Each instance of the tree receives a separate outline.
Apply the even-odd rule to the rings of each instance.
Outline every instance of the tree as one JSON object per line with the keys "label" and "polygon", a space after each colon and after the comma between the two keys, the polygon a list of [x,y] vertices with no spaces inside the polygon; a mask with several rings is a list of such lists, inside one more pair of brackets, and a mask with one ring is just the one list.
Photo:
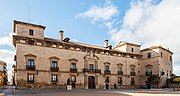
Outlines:
{"label": "tree", "polygon": [[172,78],[171,77],[170,82],[172,84],[178,84],[178,88],[180,85],[180,76],[176,76]]}
{"label": "tree", "polygon": [[147,79],[146,84],[148,89],[149,89],[153,86],[157,88],[158,88],[158,84],[159,86],[161,76],[157,75],[150,75],[152,76],[147,76]]}

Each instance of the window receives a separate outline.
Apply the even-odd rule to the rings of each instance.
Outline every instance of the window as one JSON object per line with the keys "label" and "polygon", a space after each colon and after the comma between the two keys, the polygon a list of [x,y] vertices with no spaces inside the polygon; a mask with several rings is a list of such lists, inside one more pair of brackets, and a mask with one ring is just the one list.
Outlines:
{"label": "window", "polygon": [[134,52],[134,48],[131,48],[131,52]]}
{"label": "window", "polygon": [[164,70],[162,68],[160,72],[161,72],[161,75],[164,75],[166,73],[162,71]]}
{"label": "window", "polygon": [[131,72],[135,72],[135,68],[133,66],[131,69]]}
{"label": "window", "polygon": [[151,76],[152,74],[152,69],[150,67],[146,69],[146,74],[147,76]]}
{"label": "window", "polygon": [[17,57],[18,56],[14,55],[14,61],[16,61]]}
{"label": "window", "polygon": [[147,72],[151,73],[152,71],[150,67],[149,69],[148,67]]}
{"label": "window", "polygon": [[54,68],[58,67],[57,66],[57,61],[52,61],[51,67]]}
{"label": "window", "polygon": [[71,66],[72,69],[76,69],[76,63],[72,63]]}
{"label": "window", "polygon": [[151,53],[148,53],[148,58],[151,58]]}
{"label": "window", "polygon": [[89,69],[92,70],[94,69],[94,65],[93,64],[89,64]]}
{"label": "window", "polygon": [[132,55],[129,57],[134,58],[134,56]]}
{"label": "window", "polygon": [[170,70],[170,76],[172,76],[172,72]]}
{"label": "window", "polygon": [[68,50],[70,46],[66,44],[65,46],[64,44],[64,48]]}
{"label": "window", "polygon": [[106,83],[109,83],[109,77],[106,77],[105,80]]}
{"label": "window", "polygon": [[34,67],[35,65],[34,59],[28,59],[28,66],[30,67]]}
{"label": "window", "polygon": [[34,74],[28,74],[28,82],[34,82]]}
{"label": "window", "polygon": [[131,76],[135,76],[135,68],[133,67],[131,67],[130,74]]}
{"label": "window", "polygon": [[172,56],[170,56],[170,61],[172,61]]}
{"label": "window", "polygon": [[134,85],[135,81],[134,78],[131,78],[131,85]]}
{"label": "window", "polygon": [[46,47],[50,47],[51,45],[51,43],[50,42],[46,42]]}
{"label": "window", "polygon": [[86,52],[86,48],[82,48],[82,52]]}
{"label": "window", "polygon": [[118,71],[122,71],[122,66],[119,66],[118,69]]}
{"label": "window", "polygon": [[161,57],[163,57],[163,53],[161,51]]}
{"label": "window", "polygon": [[117,71],[118,69],[118,75],[123,75],[122,66],[123,65],[119,65]]}
{"label": "window", "polygon": [[57,82],[57,74],[52,74],[52,82]]}
{"label": "window", "polygon": [[28,40],[28,44],[33,45],[34,45],[35,41],[33,40]]}
{"label": "window", "polygon": [[90,51],[90,49],[87,49],[88,54]]}
{"label": "window", "polygon": [[71,81],[74,82],[76,81],[76,76],[74,75],[71,76]]}
{"label": "window", "polygon": [[31,29],[29,29],[29,35],[33,36],[34,34],[33,30]]}
{"label": "window", "polygon": [[108,72],[109,70],[109,66],[105,66],[105,71]]}
{"label": "window", "polygon": [[118,77],[118,84],[122,84],[122,77]]}

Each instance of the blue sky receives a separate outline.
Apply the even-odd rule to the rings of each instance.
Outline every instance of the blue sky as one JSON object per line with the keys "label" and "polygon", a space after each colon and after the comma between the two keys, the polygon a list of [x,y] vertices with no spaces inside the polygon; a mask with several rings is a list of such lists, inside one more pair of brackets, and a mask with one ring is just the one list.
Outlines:
{"label": "blue sky", "polygon": [[[58,33],[61,29],[65,31],[65,36],[67,36],[71,38],[72,39],[76,39],[79,41],[87,43],[102,45],[104,40],[105,39],[109,39],[109,36],[107,35],[108,31],[109,30],[105,27],[94,24],[92,24],[87,20],[82,19],[78,18],[75,18],[77,14],[86,11],[94,5],[101,6],[103,6],[105,2],[104,0],[62,0],[56,0],[48,2],[46,2],[43,0],[30,0],[25,2],[24,0],[12,1],[6,0],[0,2],[1,10],[0,8],[1,15],[0,22],[1,20],[0,26],[1,26],[5,27],[0,29],[0,32],[4,32],[2,33],[4,34],[0,36],[6,35],[10,32],[12,32],[12,24],[14,19],[23,21],[28,22],[29,20],[29,15],[30,17],[30,22],[43,25],[46,26],[45,36],[56,38],[59,38]],[[119,13],[120,14],[118,14],[121,18],[125,10],[121,10],[129,7],[129,3],[128,0],[114,0],[114,5],[117,5],[118,9],[121,9]],[[85,36],[86,34],[88,38]],[[29,11],[30,8],[30,13]]]}
{"label": "blue sky", "polygon": [[[174,73],[179,74],[180,76],[180,71],[178,70],[180,67],[180,60],[177,58],[180,58],[180,50],[176,47],[180,46],[178,42],[179,37],[178,37],[180,29],[179,27],[180,23],[180,1],[178,0],[121,0],[50,0],[0,0],[0,60],[6,61],[10,66],[13,62],[12,57],[13,57],[15,49],[12,45],[11,39],[13,24],[13,20],[17,20],[39,24],[46,26],[45,35],[47,37],[55,38],[59,39],[59,31],[64,29],[65,33],[65,37],[69,37],[73,41],[103,46],[105,41],[103,40],[108,39],[111,45],[115,46],[119,41],[127,41],[135,43],[142,44],[142,48],[148,47],[154,45],[161,45],[166,48],[170,48],[175,54],[173,55],[174,65]],[[164,37],[169,37],[165,40]]]}

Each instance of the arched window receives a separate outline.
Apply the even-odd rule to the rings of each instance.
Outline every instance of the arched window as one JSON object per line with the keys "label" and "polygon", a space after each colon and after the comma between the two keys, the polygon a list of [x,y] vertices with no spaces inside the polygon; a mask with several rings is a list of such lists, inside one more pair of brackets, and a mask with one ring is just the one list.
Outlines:
{"label": "arched window", "polygon": [[117,64],[117,71],[118,75],[123,75],[123,71],[122,66],[124,65],[120,64]]}
{"label": "arched window", "polygon": [[35,66],[36,56],[32,54],[27,54],[26,56],[25,54],[26,64],[26,69],[29,70],[35,70]]}
{"label": "arched window", "polygon": [[152,74],[152,67],[154,66],[150,65],[147,65],[145,69],[146,69],[146,76],[151,76]]}
{"label": "arched window", "polygon": [[130,74],[131,76],[135,76],[135,65],[130,65]]}
{"label": "arched window", "polygon": [[109,62],[105,62],[104,64],[105,68],[104,73],[106,74],[110,74],[111,73],[110,68],[110,63]]}
{"label": "arched window", "polygon": [[58,72],[59,70],[58,64],[59,58],[55,56],[49,58],[50,60],[50,70],[53,72]]}
{"label": "arched window", "polygon": [[73,73],[77,73],[77,64],[78,60],[74,58],[70,59],[69,58],[70,64],[70,72]]}

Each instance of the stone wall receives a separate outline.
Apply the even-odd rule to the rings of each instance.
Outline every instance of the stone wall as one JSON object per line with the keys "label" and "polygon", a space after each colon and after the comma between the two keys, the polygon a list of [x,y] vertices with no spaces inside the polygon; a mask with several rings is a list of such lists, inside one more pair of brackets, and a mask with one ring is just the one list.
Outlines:
{"label": "stone wall", "polygon": [[[71,62],[68,60],[74,58],[78,60],[77,65],[78,73],[75,74],[77,79],[76,83],[84,86],[84,75],[91,76],[97,76],[98,78],[98,82],[96,86],[100,88],[104,87],[105,76],[109,76],[110,80],[109,84],[112,86],[115,84],[117,84],[118,76],[122,77],[123,81],[123,85],[130,85],[130,83],[131,77],[135,77],[135,85],[140,85],[140,73],[137,72],[141,70],[141,66],[137,65],[140,63],[139,59],[128,58],[113,56],[104,55],[98,54],[94,54],[95,55],[99,58],[98,63],[98,69],[102,70],[101,71],[101,74],[97,73],[89,74],[91,73],[84,74],[83,72],[84,64],[84,57],[93,53],[84,52],[80,52],[69,50],[53,48],[44,47],[40,46],[35,46],[23,44],[18,44],[16,45],[17,65],[17,70],[18,68],[17,76],[17,80],[23,80],[27,81],[27,73],[31,73],[35,74],[35,82],[39,83],[44,82],[51,85],[51,74],[58,74],[58,85],[62,85],[62,86],[66,84],[66,80],[74,73],[69,73],[70,67]],[[28,54],[32,54],[36,56],[35,62],[36,70],[34,71],[27,71],[26,68],[26,64],[27,64],[26,60],[26,56],[24,56]],[[54,73],[50,71],[50,60],[49,58],[54,56],[59,58],[58,64],[59,70],[59,72],[54,72]],[[110,69],[111,73],[110,75],[104,75],[105,66],[104,63],[109,61],[110,65]],[[122,64],[123,75],[117,75],[117,64]],[[134,65],[135,67],[136,76],[131,76],[130,75],[130,65]],[[93,63],[90,59],[88,64],[89,64]],[[20,82],[18,82],[18,86]]]}
{"label": "stone wall", "polygon": [[[44,29],[40,27],[35,27],[31,25],[21,24],[16,24],[16,26],[15,30],[16,28],[15,33],[19,36],[23,36],[36,38],[40,39],[44,39]],[[33,36],[29,35],[29,31],[30,29],[34,31],[34,35]]]}

